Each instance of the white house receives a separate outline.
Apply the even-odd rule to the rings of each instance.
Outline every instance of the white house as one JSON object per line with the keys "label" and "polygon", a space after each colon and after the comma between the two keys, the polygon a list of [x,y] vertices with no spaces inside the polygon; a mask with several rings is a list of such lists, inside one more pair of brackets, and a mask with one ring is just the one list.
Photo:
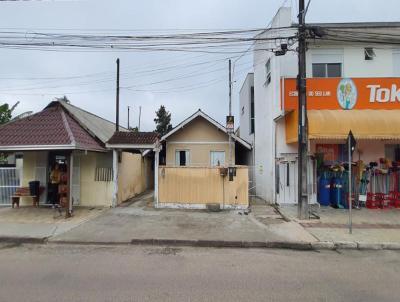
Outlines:
{"label": "white house", "polygon": [[[400,81],[400,47],[387,42],[393,33],[399,32],[400,23],[344,23],[340,24],[307,24],[309,28],[307,56],[307,79],[309,138],[309,185],[310,201],[317,201],[317,176],[315,162],[311,157],[322,150],[327,150],[334,153],[335,160],[339,160],[339,152],[345,141],[344,133],[351,127],[359,145],[355,157],[365,162],[374,161],[384,157],[400,160],[395,157],[399,154],[400,130],[396,129],[400,112],[400,99],[399,95]],[[297,96],[296,79],[298,72],[298,65],[296,35],[297,31],[296,24],[292,20],[291,7],[282,7],[272,21],[271,28],[258,35],[254,50],[254,74],[248,75],[240,92],[240,135],[246,140],[253,143],[253,161],[256,192],[258,196],[272,203],[297,203]],[[353,103],[345,108],[339,101],[340,88],[347,85],[354,94]],[[287,48],[286,54],[277,55],[273,52]],[[250,126],[254,120],[254,129]],[[254,112],[252,109],[254,98]]]}

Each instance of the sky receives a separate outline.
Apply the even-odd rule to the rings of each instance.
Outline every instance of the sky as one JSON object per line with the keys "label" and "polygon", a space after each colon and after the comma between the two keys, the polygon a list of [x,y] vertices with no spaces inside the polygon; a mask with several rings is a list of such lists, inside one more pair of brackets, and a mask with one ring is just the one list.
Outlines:
{"label": "sky", "polygon": [[[66,95],[73,104],[109,120],[115,121],[115,82],[116,58],[121,59],[121,87],[134,86],[133,90],[121,89],[120,98],[120,124],[127,126],[127,106],[131,107],[130,126],[138,126],[139,106],[142,110],[141,131],[152,131],[155,127],[154,122],[155,112],[160,105],[165,105],[172,115],[172,125],[177,124],[200,108],[223,124],[228,111],[228,60],[231,54],[213,54],[157,52],[75,52],[0,49],[0,104],[20,102],[14,114],[30,111],[35,112],[41,110],[56,97]],[[267,0],[123,0],[102,0],[72,1],[55,1],[0,1],[0,30],[18,29],[26,31],[26,39],[33,39],[33,31],[61,31],[71,33],[89,32],[104,33],[157,34],[168,32],[183,32],[262,28],[266,27],[282,3],[293,6],[293,20],[297,13],[297,1]],[[306,22],[344,22],[399,21],[399,0],[311,0]],[[248,52],[235,62],[233,90],[233,113],[237,116],[239,90],[247,73],[252,71],[252,53]]]}

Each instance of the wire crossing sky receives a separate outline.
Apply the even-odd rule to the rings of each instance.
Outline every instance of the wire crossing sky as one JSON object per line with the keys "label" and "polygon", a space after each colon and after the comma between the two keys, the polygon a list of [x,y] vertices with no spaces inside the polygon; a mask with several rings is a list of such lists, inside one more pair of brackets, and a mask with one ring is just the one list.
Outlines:
{"label": "wire crossing sky", "polygon": [[[89,0],[79,1],[0,1],[0,102],[14,103],[20,101],[16,113],[41,110],[55,97],[66,95],[73,104],[114,121],[115,79],[115,62],[118,56],[121,61],[121,123],[126,126],[126,107],[131,106],[131,125],[138,125],[138,107],[142,105],[142,130],[154,130],[154,111],[163,103],[172,114],[172,123],[176,124],[200,107],[223,124],[228,107],[228,59],[234,62],[233,108],[236,116],[238,112],[238,92],[247,73],[252,71],[254,64],[263,64],[263,62],[253,62],[252,46],[257,39],[256,34],[267,28],[271,19],[282,4],[292,5],[294,21],[297,14],[297,1],[266,0],[205,0],[201,1],[183,0],[149,0],[145,1],[127,0]],[[331,3],[324,0],[313,0],[309,8],[306,22],[397,21],[398,0],[385,0],[385,5],[375,0],[337,0]],[[326,33],[329,39],[351,41],[375,40],[379,43],[390,41],[397,46],[399,36],[380,37],[360,32],[340,32],[332,30]],[[295,37],[276,34],[278,38],[296,43]]]}

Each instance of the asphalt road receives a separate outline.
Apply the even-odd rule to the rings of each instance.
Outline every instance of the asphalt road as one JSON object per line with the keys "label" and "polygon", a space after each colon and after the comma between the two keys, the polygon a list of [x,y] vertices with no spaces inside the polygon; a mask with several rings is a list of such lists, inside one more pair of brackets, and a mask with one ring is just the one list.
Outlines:
{"label": "asphalt road", "polygon": [[400,301],[400,253],[391,251],[368,252],[352,251],[335,252],[331,251],[319,252],[308,252],[280,250],[231,249],[141,247],[129,246],[116,247],[96,246],[30,245],[20,246],[0,245],[0,301],[173,301],[347,301]]}

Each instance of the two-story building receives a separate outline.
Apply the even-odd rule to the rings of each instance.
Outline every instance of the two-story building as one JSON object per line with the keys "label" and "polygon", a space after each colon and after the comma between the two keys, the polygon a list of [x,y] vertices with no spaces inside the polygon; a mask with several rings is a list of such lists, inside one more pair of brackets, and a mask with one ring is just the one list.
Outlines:
{"label": "two-story building", "polygon": [[[365,163],[376,162],[383,158],[399,162],[400,124],[400,47],[390,40],[400,29],[400,23],[330,23],[326,24],[308,24],[307,57],[307,92],[309,159],[308,168],[309,202],[317,202],[318,155],[322,155],[322,160],[333,165],[347,160],[344,153],[347,134],[352,130],[357,141],[357,146],[354,156],[354,161],[361,160]],[[292,21],[291,7],[282,7],[271,22],[271,27],[260,34],[254,48],[254,73],[247,76],[240,93],[240,136],[253,144],[253,157],[254,181],[257,195],[271,203],[297,203],[297,149],[298,97],[297,86],[298,64],[296,35],[298,27]]]}

